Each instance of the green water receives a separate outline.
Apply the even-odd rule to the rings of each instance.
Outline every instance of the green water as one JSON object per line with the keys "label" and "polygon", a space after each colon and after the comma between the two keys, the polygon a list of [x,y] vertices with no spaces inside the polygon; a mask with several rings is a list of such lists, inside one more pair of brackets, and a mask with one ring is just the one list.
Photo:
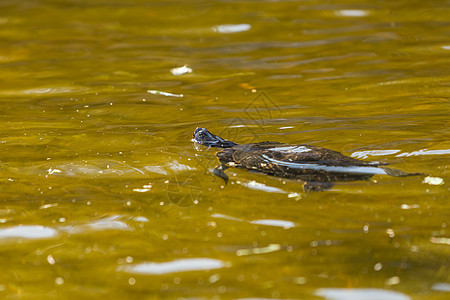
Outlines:
{"label": "green water", "polygon": [[[322,299],[447,299],[449,295],[449,189],[450,1],[425,1],[162,1],[2,0],[0,4],[0,272],[0,299],[72,299],[235,298]],[[369,181],[338,183],[329,191],[304,193],[300,183],[234,169],[226,170],[231,179],[227,185],[210,171],[217,165],[213,149],[194,147],[190,137],[198,125],[239,143],[270,140],[296,144],[303,143],[329,148],[353,157],[390,163],[392,167],[407,172],[421,172],[425,175],[402,178],[376,175]],[[171,70],[187,65],[192,72],[173,76]]]}

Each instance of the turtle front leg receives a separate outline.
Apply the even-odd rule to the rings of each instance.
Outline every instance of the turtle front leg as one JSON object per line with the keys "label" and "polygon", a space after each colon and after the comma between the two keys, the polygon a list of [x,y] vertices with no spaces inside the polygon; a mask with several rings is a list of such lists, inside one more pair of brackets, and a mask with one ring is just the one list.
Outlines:
{"label": "turtle front leg", "polygon": [[220,164],[220,165],[216,167],[213,171],[213,174],[217,176],[225,181],[225,183],[226,185],[229,179],[228,175],[225,172],[225,171],[228,167],[224,164]]}
{"label": "turtle front leg", "polygon": [[327,182],[309,181],[303,181],[303,190],[306,192],[314,192],[325,191],[331,189],[334,185],[334,183],[332,182]]}

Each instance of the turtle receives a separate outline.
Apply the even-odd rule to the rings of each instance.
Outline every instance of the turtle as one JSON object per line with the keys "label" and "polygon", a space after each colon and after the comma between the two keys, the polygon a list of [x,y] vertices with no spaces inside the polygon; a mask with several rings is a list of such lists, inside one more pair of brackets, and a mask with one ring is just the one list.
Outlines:
{"label": "turtle", "polygon": [[335,182],[346,181],[369,180],[374,174],[388,175],[398,177],[418,175],[423,173],[408,173],[385,167],[387,163],[372,161],[365,161],[349,157],[339,152],[317,146],[302,144],[287,144],[279,142],[266,141],[257,143],[241,144],[226,140],[209,132],[206,128],[197,127],[194,132],[192,141],[208,147],[222,148],[216,154],[219,164],[212,172],[227,183],[229,178],[225,172],[227,168],[234,167],[278,177],[297,180],[303,183],[304,190],[324,190],[332,188]]}

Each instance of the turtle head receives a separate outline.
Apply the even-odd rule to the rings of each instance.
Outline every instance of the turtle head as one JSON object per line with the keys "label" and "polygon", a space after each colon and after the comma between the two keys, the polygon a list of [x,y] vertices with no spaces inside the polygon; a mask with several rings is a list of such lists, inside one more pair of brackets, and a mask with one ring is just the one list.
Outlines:
{"label": "turtle head", "polygon": [[210,147],[229,148],[237,145],[236,143],[223,139],[211,133],[205,128],[203,128],[197,127],[194,132],[192,141],[193,141],[202,145]]}

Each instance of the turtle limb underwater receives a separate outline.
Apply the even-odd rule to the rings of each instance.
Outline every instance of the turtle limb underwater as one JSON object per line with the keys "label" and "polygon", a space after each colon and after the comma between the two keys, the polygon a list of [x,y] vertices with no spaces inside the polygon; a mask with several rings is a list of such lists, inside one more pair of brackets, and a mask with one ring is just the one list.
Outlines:
{"label": "turtle limb underwater", "polygon": [[223,139],[211,133],[205,128],[196,128],[193,135],[193,141],[204,146],[222,148],[216,155],[220,163],[212,172],[227,183],[228,177],[224,171],[230,167],[234,167],[283,178],[294,179],[302,182],[305,190],[325,190],[331,188],[335,182],[346,181],[369,180],[374,174],[388,175],[398,177],[418,175],[422,173],[405,173],[401,171],[384,167],[385,163],[363,161],[346,156],[336,151],[320,147],[303,144],[287,144],[276,142],[264,142],[239,145],[234,142]]}

